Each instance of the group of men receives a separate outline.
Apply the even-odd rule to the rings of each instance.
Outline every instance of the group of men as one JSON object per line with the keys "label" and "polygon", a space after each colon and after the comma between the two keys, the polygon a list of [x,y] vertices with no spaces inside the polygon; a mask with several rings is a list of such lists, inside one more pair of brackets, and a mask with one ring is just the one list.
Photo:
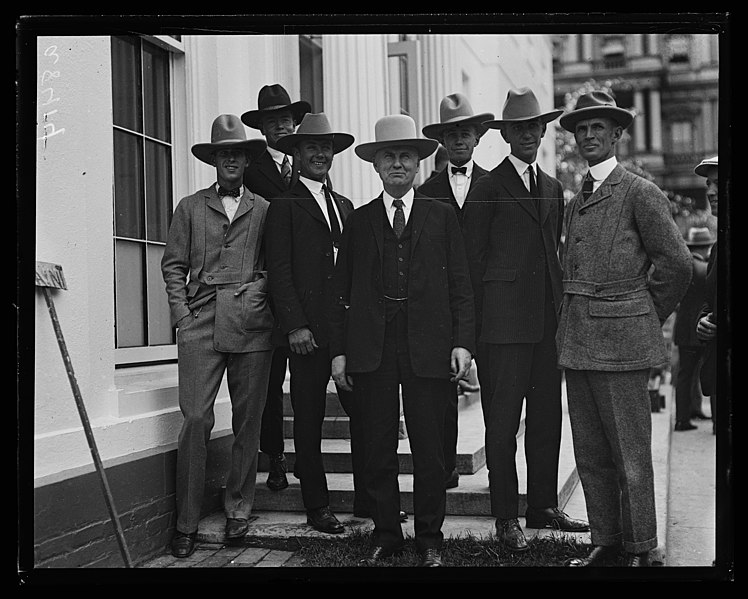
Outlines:
{"label": "group of men", "polygon": [[[600,90],[581,96],[572,111],[543,111],[530,88],[509,90],[500,120],[490,113],[475,114],[466,96],[454,93],[441,100],[440,121],[417,131],[412,117],[388,115],[375,122],[374,140],[354,146],[357,157],[371,164],[382,183],[382,193],[358,208],[331,187],[333,157],[356,143],[352,134],[333,130],[325,113],[312,113],[306,102],[293,102],[280,84],[261,89],[256,110],[215,119],[211,143],[195,144],[192,154],[216,168],[217,183],[182,200],[175,210],[162,266],[178,341],[180,407],[185,417],[177,451],[177,523],[171,551],[180,558],[194,552],[214,402],[222,377],[226,372],[232,406],[234,439],[224,501],[227,540],[241,538],[249,529],[259,451],[269,456],[268,486],[277,491],[287,486],[282,429],[282,385],[289,367],[295,452],[294,475],[299,479],[308,524],[331,535],[345,530],[331,509],[320,444],[330,377],[349,419],[354,483],[354,516],[373,518],[372,544],[360,565],[375,566],[404,549],[397,449],[401,405],[413,460],[415,541],[422,567],[440,567],[447,488],[459,485],[456,467],[457,386],[467,380],[474,358],[481,391],[492,514],[496,519],[495,535],[514,553],[530,548],[520,525],[516,438],[524,406],[528,481],[526,526],[591,532],[593,553],[569,566],[597,565],[622,546],[630,566],[647,565],[647,552],[657,545],[652,467],[648,371],[668,361],[661,326],[683,296],[691,278],[691,257],[670,213],[669,200],[655,185],[629,172],[616,162],[615,147],[634,116]],[[590,168],[582,189],[565,207],[561,183],[537,167],[538,150],[548,124],[560,116]],[[570,517],[558,507],[557,479],[561,430],[561,376],[565,377],[575,454],[590,523]],[[472,152],[489,129],[498,129],[511,154],[491,172],[474,163]],[[441,146],[447,150],[447,167],[416,188],[420,164]],[[242,124],[262,132],[265,139],[247,139]]]}

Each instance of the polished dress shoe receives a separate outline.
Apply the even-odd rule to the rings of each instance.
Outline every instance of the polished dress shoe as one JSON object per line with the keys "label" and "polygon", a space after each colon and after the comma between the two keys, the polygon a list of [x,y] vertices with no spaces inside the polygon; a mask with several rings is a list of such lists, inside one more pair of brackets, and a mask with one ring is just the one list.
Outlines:
{"label": "polished dress shoe", "polygon": [[331,534],[338,534],[344,532],[344,527],[332,512],[328,506],[323,507],[307,511],[307,523],[320,532]]}
{"label": "polished dress shoe", "polygon": [[694,430],[698,428],[697,426],[693,424],[689,421],[677,421],[674,426],[674,431],[685,431]]}
{"label": "polished dress shoe", "polygon": [[587,557],[581,558],[572,558],[566,562],[566,566],[571,567],[579,567],[600,566],[605,565],[606,562],[613,559],[618,553],[621,547],[617,546],[595,546]]}
{"label": "polished dress shoe", "polygon": [[185,558],[191,555],[194,551],[196,546],[195,542],[197,533],[183,533],[177,530],[176,529],[171,544],[171,549],[172,555],[178,558]]}
{"label": "polished dress shoe", "polygon": [[528,507],[526,513],[526,526],[530,528],[549,528],[569,532],[584,532],[589,531],[589,524],[585,521],[574,519],[570,517],[557,507],[550,508],[538,509]]}
{"label": "polished dress shoe", "polygon": [[287,466],[285,457],[283,453],[276,456],[270,456],[269,474],[267,479],[266,484],[271,490],[276,491],[281,490],[289,486],[286,474],[287,470]]}
{"label": "polished dress shoe", "polygon": [[507,547],[511,550],[517,552],[523,552],[528,550],[529,546],[524,535],[517,518],[505,519],[497,518],[496,522],[497,538]]}
{"label": "polished dress shoe", "polygon": [[225,538],[230,540],[244,537],[248,531],[249,527],[248,519],[240,518],[227,518],[225,526]]}
{"label": "polished dress shoe", "polygon": [[[353,513],[354,517],[359,518],[368,518],[368,519],[372,518],[371,513],[367,510],[358,510],[354,509]],[[408,520],[407,512],[400,510],[399,513],[399,520],[402,524]]]}
{"label": "polished dress shoe", "polygon": [[445,489],[455,488],[459,485],[459,474],[456,469],[452,471],[449,477],[447,477],[445,484]]}
{"label": "polished dress shoe", "polygon": [[420,567],[442,567],[443,563],[442,558],[439,551],[435,548],[426,548],[421,555]]}
{"label": "polished dress shoe", "polygon": [[380,563],[390,557],[398,555],[402,552],[402,547],[387,548],[376,545],[371,547],[367,555],[363,558],[359,560],[358,565],[361,566],[374,566]]}
{"label": "polished dress shoe", "polygon": [[635,553],[628,553],[627,551],[625,565],[627,567],[647,567],[650,565],[649,560],[649,552],[645,552],[637,554]]}

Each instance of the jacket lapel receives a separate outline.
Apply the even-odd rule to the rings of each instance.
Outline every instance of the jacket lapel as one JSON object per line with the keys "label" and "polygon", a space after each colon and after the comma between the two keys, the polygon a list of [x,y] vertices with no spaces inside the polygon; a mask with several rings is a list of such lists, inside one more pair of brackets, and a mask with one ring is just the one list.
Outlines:
{"label": "jacket lapel", "polygon": [[411,256],[417,244],[422,231],[424,223],[431,206],[431,199],[416,192],[415,194],[410,216],[412,233]]}
{"label": "jacket lapel", "polygon": [[382,255],[383,257],[383,244],[384,230],[383,230],[385,215],[385,209],[383,201],[383,196],[381,193],[375,200],[366,205],[369,207],[367,209],[370,223],[372,227],[378,251],[381,265]]}
{"label": "jacket lapel", "polygon": [[514,166],[508,158],[506,158],[499,166],[499,171],[502,176],[501,180],[506,191],[517,200],[517,202],[533,219],[538,220],[538,215],[530,199],[530,194],[516,170]]}
{"label": "jacket lapel", "polygon": [[[619,184],[625,172],[625,170],[619,163],[608,177],[603,181],[599,187],[589,198],[585,203],[580,206],[580,210],[588,208],[609,197],[613,194],[615,185]],[[581,190],[578,195],[581,199]]]}
{"label": "jacket lapel", "polygon": [[241,198],[236,212],[234,216],[234,220],[238,219],[238,218],[252,210],[254,206],[254,194],[245,187],[244,192]]}
{"label": "jacket lapel", "polygon": [[307,187],[302,182],[298,182],[291,190],[289,195],[292,195],[296,204],[305,210],[314,218],[319,221],[329,230],[329,227],[325,218],[318,204]]}
{"label": "jacket lapel", "polygon": [[549,214],[550,209],[551,193],[552,195],[550,178],[538,167],[537,172],[537,180],[540,196],[538,204],[539,208],[539,222],[543,225]]}

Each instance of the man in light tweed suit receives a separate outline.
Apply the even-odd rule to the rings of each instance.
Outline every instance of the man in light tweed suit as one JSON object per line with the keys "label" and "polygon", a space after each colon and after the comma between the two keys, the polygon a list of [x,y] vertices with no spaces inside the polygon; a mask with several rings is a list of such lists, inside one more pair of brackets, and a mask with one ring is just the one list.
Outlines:
{"label": "man in light tweed suit", "polygon": [[580,97],[574,109],[561,116],[560,125],[574,134],[580,155],[590,166],[581,192],[570,201],[565,213],[566,241],[563,248],[564,296],[557,338],[559,364],[565,371],[575,457],[588,511],[593,549],[587,558],[569,560],[569,566],[598,566],[624,548],[627,566],[649,566],[649,551],[658,546],[651,447],[651,405],[647,388],[649,369],[667,364],[668,356],[661,327],[688,289],[692,273],[690,253],[672,217],[668,199],[656,185],[624,169],[615,158],[615,147],[634,115],[618,106],[606,92],[594,91]]}
{"label": "man in light tweed suit", "polygon": [[484,125],[500,130],[512,153],[495,168],[476,182],[467,197],[463,229],[474,291],[479,336],[476,360],[486,430],[485,435],[492,515],[496,518],[496,535],[512,551],[526,551],[529,547],[519,523],[519,493],[516,461],[517,437],[524,402],[525,406],[525,448],[528,475],[526,525],[533,528],[549,527],[576,532],[589,530],[586,522],[571,518],[558,508],[557,482],[561,432],[561,374],[557,367],[555,336],[561,297],[561,271],[558,254],[564,205],[561,183],[537,167],[537,153],[548,123],[556,119],[563,111],[542,112],[534,93],[528,88],[508,91],[501,120],[484,121]]}

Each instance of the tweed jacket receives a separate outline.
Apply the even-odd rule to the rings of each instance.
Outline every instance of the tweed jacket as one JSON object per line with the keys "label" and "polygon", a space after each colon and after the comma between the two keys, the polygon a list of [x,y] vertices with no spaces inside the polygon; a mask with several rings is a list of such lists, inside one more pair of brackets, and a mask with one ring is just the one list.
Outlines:
{"label": "tweed jacket", "polygon": [[277,166],[270,153],[266,150],[259,157],[252,161],[246,169],[244,174],[243,181],[244,185],[252,192],[267,200],[271,200],[276,197],[287,192],[286,188]]}
{"label": "tweed jacket", "polygon": [[[161,266],[170,308],[172,325],[177,326],[180,320],[199,307],[196,294],[207,286],[215,286],[216,310],[214,334],[214,348],[220,351],[239,353],[272,349],[271,337],[274,320],[268,301],[263,238],[268,202],[245,189],[232,223],[228,218],[213,185],[181,200],[174,211]],[[217,254],[218,264],[206,264],[206,256]],[[245,283],[249,284],[248,288],[238,296],[234,295],[238,288]],[[210,239],[218,240],[217,247],[207,248]]]}
{"label": "tweed jacket", "polygon": [[[461,208],[457,202],[450,184],[447,168],[434,175],[418,187],[418,191],[424,195],[447,203],[451,205],[455,211],[462,228],[464,222],[465,204]],[[470,184],[467,191],[468,194],[474,188],[479,178],[488,173],[488,171],[478,165],[474,161]]]}
{"label": "tweed jacket", "polygon": [[[287,334],[300,327],[310,327],[318,347],[328,346],[327,306],[333,299],[331,287],[334,269],[334,254],[331,233],[323,212],[307,187],[300,180],[288,191],[272,200],[268,213],[266,229],[266,250],[270,292],[279,327],[279,335],[274,336],[277,344],[288,345]],[[349,199],[333,191],[331,194],[344,224],[353,207]]]}
{"label": "tweed jacket", "polygon": [[485,343],[538,343],[543,336],[547,265],[555,305],[560,308],[562,295],[561,270],[558,254],[564,212],[563,191],[560,182],[538,168],[537,181],[540,198],[538,211],[533,204],[530,194],[510,160],[507,158],[488,174],[477,181],[466,200],[463,230],[475,299],[479,342]]}
{"label": "tweed jacket", "polygon": [[692,276],[691,254],[671,215],[669,200],[656,185],[628,171],[619,164],[585,203],[580,191],[568,204],[565,217],[566,238],[563,257],[564,289],[562,312],[556,338],[560,366],[573,369],[607,371],[639,370],[666,365],[669,360],[661,327],[685,294]]}
{"label": "tweed jacket", "polygon": [[[412,367],[417,376],[433,378],[449,378],[451,349],[461,346],[474,354],[474,306],[463,242],[454,210],[446,203],[428,198],[416,191],[409,222],[412,229],[411,254],[407,294],[408,340]],[[382,276],[382,262],[384,243],[384,227],[389,226],[381,193],[377,198],[355,210],[348,218],[343,234],[334,277],[335,300],[330,306],[330,356],[346,355],[347,371],[351,373],[372,372],[379,367],[384,346],[385,324],[385,305]]]}

